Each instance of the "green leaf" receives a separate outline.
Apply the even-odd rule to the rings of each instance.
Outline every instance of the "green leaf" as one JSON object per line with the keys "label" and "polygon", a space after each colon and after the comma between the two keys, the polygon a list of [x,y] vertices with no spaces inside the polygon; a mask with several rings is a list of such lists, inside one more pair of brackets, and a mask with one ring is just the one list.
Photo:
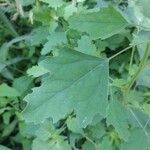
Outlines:
{"label": "green leaf", "polygon": [[77,8],[73,3],[65,7],[64,12],[64,17],[66,20],[76,12],[77,12]]}
{"label": "green leaf", "polygon": [[110,104],[108,109],[107,124],[109,125],[113,125],[116,130],[118,133],[120,137],[121,138],[125,140],[127,140],[129,135],[128,126],[127,118],[128,116],[127,111],[123,105],[118,101],[116,100],[112,100]]}
{"label": "green leaf", "polygon": [[77,14],[70,17],[69,21],[70,27],[71,28],[78,30],[82,32],[86,32],[90,35],[92,39],[99,39],[97,38],[105,39],[112,36],[113,35],[118,33],[128,25],[127,21],[123,17],[115,8],[111,7],[106,7],[108,8],[103,8],[99,11],[98,12],[84,13]]}
{"label": "green leaf", "polygon": [[33,66],[33,67],[28,69],[27,71],[28,75],[35,77],[38,77],[43,75],[49,72],[50,72],[50,71],[46,69],[41,66]]}
{"label": "green leaf", "polygon": [[13,83],[13,87],[20,93],[20,95],[24,97],[31,89],[32,88],[33,80],[31,77],[27,76],[21,76],[23,77],[16,78]]}
{"label": "green leaf", "polygon": [[82,129],[77,121],[77,119],[75,118],[68,118],[67,121],[67,125],[68,129],[75,133],[83,134],[83,130]]}
{"label": "green leaf", "polygon": [[32,121],[37,123],[42,121],[49,117],[52,117],[54,122],[56,122],[67,114],[72,112],[74,110],[76,114],[78,120],[82,127],[84,127],[91,123],[95,115],[99,114],[104,117],[106,116],[106,112],[108,93],[108,59],[101,59],[83,54],[73,50],[62,50],[58,51],[57,56],[53,57],[48,57],[43,61],[38,64],[46,69],[50,70],[52,75],[44,78],[41,87],[34,88],[32,93],[26,96],[25,100],[29,103],[23,113],[24,118],[28,121],[32,122]]}
{"label": "green leaf", "polygon": [[4,137],[6,137],[10,135],[14,130],[17,124],[17,120],[13,120],[9,125],[5,126],[4,130],[3,131],[1,136]]}
{"label": "green leaf", "polygon": [[138,34],[135,34],[133,40],[133,44],[135,44],[136,45],[137,43],[138,54],[139,52],[140,59],[142,59],[144,55],[145,50],[147,45],[148,40],[149,42],[150,36],[150,31],[142,31],[138,32]]}
{"label": "green leaf", "polygon": [[100,122],[97,123],[97,124],[90,126],[92,125],[88,126],[88,136],[93,138],[94,139],[98,139],[98,141],[101,137],[102,139],[102,137],[105,133],[105,129],[104,125]]}
{"label": "green leaf", "polygon": [[47,39],[49,41],[45,44],[43,49],[42,50],[41,54],[45,55],[46,54],[52,51],[54,47],[55,48],[58,44],[59,45],[63,43],[66,43],[67,41],[67,40],[66,36],[64,32],[56,32],[52,33]]}
{"label": "green leaf", "polygon": [[0,150],[12,150],[2,145],[0,145]]}
{"label": "green leaf", "polygon": [[96,56],[98,56],[98,51],[97,51],[95,46],[92,42],[88,36],[84,36],[81,38],[82,39],[78,41],[78,46],[76,50],[85,54]]}
{"label": "green leaf", "polygon": [[6,97],[4,96],[9,97],[16,97],[20,96],[20,93],[14,88],[8,86],[8,85],[4,83],[0,85],[0,97]]}
{"label": "green leaf", "polygon": [[31,46],[38,45],[40,45],[44,40],[45,42],[48,35],[49,35],[49,31],[47,26],[41,26],[41,27],[34,29],[31,34],[31,38],[29,40],[31,44]]}
{"label": "green leaf", "polygon": [[33,142],[32,149],[35,150],[42,150],[40,149],[45,150],[71,150],[71,148],[65,140],[64,142],[64,137],[60,135],[59,134],[58,130],[55,129],[51,122],[45,121],[47,122],[42,123],[40,128],[39,129],[38,131],[37,129],[36,136],[37,137]]}
{"label": "green leaf", "polygon": [[127,142],[122,143],[121,150],[148,150],[150,148],[149,145],[150,147],[149,141],[150,143],[150,137],[145,135],[143,131],[144,130],[139,129],[135,129],[131,131],[131,136],[129,138]]}
{"label": "green leaf", "polygon": [[20,134],[24,137],[25,137],[29,138],[35,136],[36,131],[39,129],[40,125],[35,125],[34,123],[30,123],[20,122],[19,124],[19,128]]}
{"label": "green leaf", "polygon": [[150,88],[150,63],[148,64],[147,64],[143,70],[141,72],[137,81],[137,85],[140,85]]}
{"label": "green leaf", "polygon": [[5,61],[7,59],[8,55],[9,47],[9,43],[3,43],[0,48],[0,59],[1,61]]}
{"label": "green leaf", "polygon": [[52,7],[56,9],[57,8],[63,5],[64,4],[63,0],[39,0],[48,4],[49,4],[49,7]]}
{"label": "green leaf", "polygon": [[104,137],[101,144],[100,149],[101,150],[112,150],[112,147],[108,137]]}
{"label": "green leaf", "polygon": [[42,23],[44,25],[50,25],[50,22],[53,20],[52,13],[51,9],[43,5],[44,6],[40,6],[40,5],[36,7],[34,7],[33,12],[33,19],[37,21]]}

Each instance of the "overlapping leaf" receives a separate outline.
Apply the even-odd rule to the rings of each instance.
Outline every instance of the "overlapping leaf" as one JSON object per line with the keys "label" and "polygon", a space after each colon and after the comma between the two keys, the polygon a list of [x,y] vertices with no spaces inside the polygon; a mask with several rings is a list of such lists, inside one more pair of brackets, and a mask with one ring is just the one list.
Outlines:
{"label": "overlapping leaf", "polygon": [[86,32],[90,35],[92,39],[99,39],[97,38],[105,39],[112,36],[113,35],[118,33],[128,25],[127,21],[125,19],[115,8],[111,7],[106,7],[108,8],[103,8],[99,11],[90,13],[81,13],[74,15],[68,20],[71,28],[78,30],[82,32]]}
{"label": "overlapping leaf", "polygon": [[109,107],[108,112],[107,120],[107,124],[110,125],[110,124],[114,126],[114,127],[118,133],[120,137],[121,138],[125,140],[127,140],[129,135],[128,127],[127,116],[128,118],[127,113],[127,111],[123,105],[118,101],[114,100],[112,100]]}

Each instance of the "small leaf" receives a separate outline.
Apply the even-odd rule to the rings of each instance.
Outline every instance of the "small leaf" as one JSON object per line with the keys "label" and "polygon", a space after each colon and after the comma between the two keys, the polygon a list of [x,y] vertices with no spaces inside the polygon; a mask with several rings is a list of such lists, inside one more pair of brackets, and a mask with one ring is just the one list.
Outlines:
{"label": "small leaf", "polygon": [[98,51],[97,51],[95,46],[92,42],[88,36],[84,36],[81,38],[82,39],[78,41],[78,46],[76,50],[85,54],[91,55],[94,56],[98,56]]}
{"label": "small leaf", "polygon": [[16,97],[20,96],[20,94],[15,88],[9,87],[7,84],[3,83],[5,84],[1,84],[0,87],[0,97]]}
{"label": "small leaf", "polygon": [[59,45],[63,43],[66,43],[67,41],[66,36],[64,32],[56,32],[52,33],[47,39],[49,41],[45,44],[43,49],[42,50],[41,54],[45,55],[46,54],[52,51],[54,47],[57,47],[55,46]]}
{"label": "small leaf", "polygon": [[31,77],[27,76],[21,76],[21,77],[14,79],[13,86],[20,94],[23,98],[30,90],[31,90],[32,86],[33,79]]}
{"label": "small leaf", "polygon": [[75,133],[83,134],[83,131],[78,122],[76,119],[77,118],[68,118],[67,121],[67,125],[68,129]]}
{"label": "small leaf", "polygon": [[45,150],[71,150],[71,148],[67,142],[65,140],[64,142],[64,137],[60,135],[59,134],[58,130],[55,129],[51,122],[47,121],[43,123],[42,123],[40,128],[36,132],[36,137],[34,141],[33,142],[32,149],[35,150],[42,150],[40,149]]}

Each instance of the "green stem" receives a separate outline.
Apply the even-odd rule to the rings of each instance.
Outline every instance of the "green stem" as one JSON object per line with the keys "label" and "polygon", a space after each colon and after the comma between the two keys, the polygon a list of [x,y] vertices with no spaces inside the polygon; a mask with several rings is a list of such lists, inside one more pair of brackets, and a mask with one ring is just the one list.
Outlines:
{"label": "green stem", "polygon": [[133,46],[131,55],[129,67],[129,72],[132,66],[133,60],[135,49],[137,47]]}
{"label": "green stem", "polygon": [[133,47],[134,46],[130,46],[126,48],[117,53],[109,58],[109,60],[110,60],[116,57],[126,51]]}
{"label": "green stem", "polygon": [[145,63],[146,62],[149,55],[150,47],[150,42],[148,42],[145,52],[140,64],[138,69],[134,76],[133,76],[126,89],[127,94],[128,94],[134,83],[142,70],[143,70]]}

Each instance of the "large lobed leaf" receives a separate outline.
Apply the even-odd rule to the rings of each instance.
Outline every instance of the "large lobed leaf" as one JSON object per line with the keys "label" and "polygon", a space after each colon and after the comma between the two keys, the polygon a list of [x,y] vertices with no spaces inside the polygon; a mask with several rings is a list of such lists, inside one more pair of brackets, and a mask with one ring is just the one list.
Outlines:
{"label": "large lobed leaf", "polygon": [[98,12],[86,13],[82,13],[74,15],[68,20],[71,28],[75,29],[82,32],[86,32],[90,35],[92,39],[99,39],[97,38],[105,39],[112,36],[113,35],[118,33],[128,25],[127,21],[125,19],[117,10],[112,7],[106,7],[108,8],[103,8],[99,11]]}
{"label": "large lobed leaf", "polygon": [[52,117],[54,122],[56,122],[62,118],[67,114],[75,111],[77,119],[82,127],[84,127],[90,123],[95,115],[99,114],[105,117],[106,113],[107,102],[108,94],[108,73],[109,75],[108,66],[108,59],[101,59],[87,55],[81,53],[73,50],[63,50],[58,51],[57,56],[53,57],[48,57],[38,64],[51,72],[51,74],[44,78],[41,86],[33,89],[33,92],[25,97],[25,100],[29,103],[23,113],[23,115],[26,121],[36,122],[36,123],[44,121],[47,117]]}

